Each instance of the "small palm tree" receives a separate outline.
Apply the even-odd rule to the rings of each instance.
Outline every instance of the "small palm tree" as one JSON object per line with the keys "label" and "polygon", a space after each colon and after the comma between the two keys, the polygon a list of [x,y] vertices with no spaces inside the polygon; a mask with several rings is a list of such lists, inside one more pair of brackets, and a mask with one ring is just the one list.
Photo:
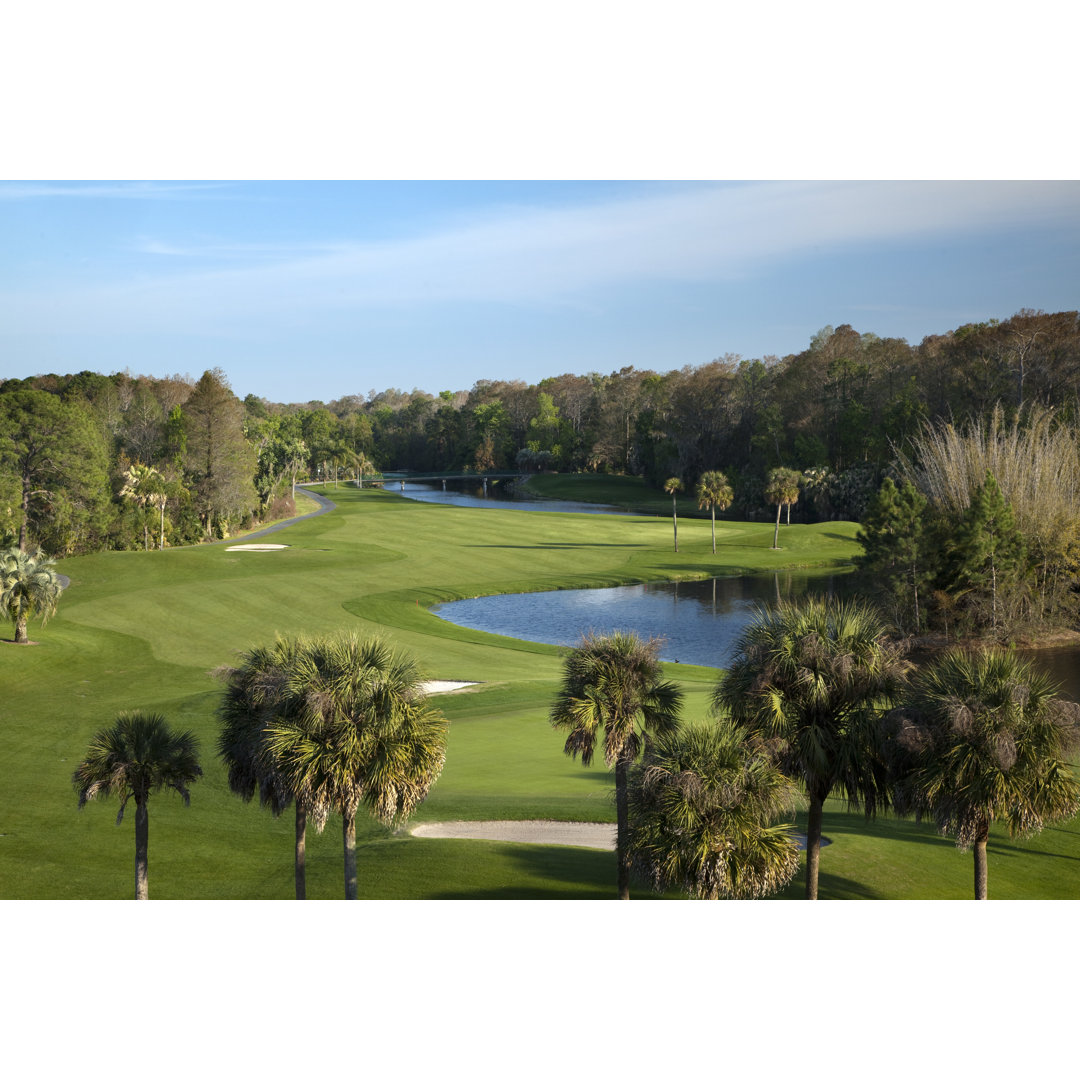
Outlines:
{"label": "small palm tree", "polygon": [[1013,837],[1036,835],[1046,823],[1071,817],[1080,810],[1080,785],[1072,774],[1069,759],[1080,744],[1080,705],[1058,699],[1055,685],[1026,661],[998,649],[978,654],[953,649],[919,673],[900,707],[888,715],[894,766],[894,801],[897,809],[932,818],[944,835],[953,835],[960,850],[974,849],[974,899],[987,899],[987,843],[991,822],[1005,820]]}
{"label": "small palm tree", "polygon": [[808,799],[806,899],[817,899],[823,804],[835,787],[841,790],[851,808],[864,807],[869,817],[888,804],[888,777],[879,723],[880,712],[890,704],[909,668],[901,645],[889,640],[884,625],[874,610],[857,602],[811,599],[800,605],[781,603],[760,613],[739,635],[730,667],[713,692],[713,711],[726,713],[768,753],[785,774],[804,783]]}
{"label": "small palm tree", "polygon": [[385,825],[405,819],[427,795],[444,765],[448,722],[439,711],[427,706],[416,662],[377,639],[363,640],[351,634],[307,641],[288,668],[281,698],[286,707],[266,727],[266,748],[291,792],[311,807],[336,811],[343,819],[345,899],[357,899],[355,816],[362,803]]}
{"label": "small palm tree", "polygon": [[723,721],[712,727],[687,729],[660,737],[647,748],[642,762],[631,771],[629,786],[630,828],[629,848],[633,867],[650,879],[657,892],[674,886],[699,899],[748,899],[764,897],[784,887],[798,871],[800,850],[791,823],[775,823],[777,818],[793,812],[797,796],[796,786],[762,754],[754,750],[745,732]]}
{"label": "small palm tree", "polygon": [[716,553],[715,528],[715,512],[718,507],[722,512],[729,506],[733,498],[733,491],[724,473],[714,470],[704,472],[698,481],[697,492],[699,509],[709,508],[711,515],[712,553]]}
{"label": "small palm tree", "polygon": [[27,623],[31,617],[40,616],[43,626],[56,610],[62,590],[60,580],[54,569],[55,561],[39,552],[29,552],[13,547],[0,553],[0,605],[14,624],[16,644],[28,644]]}
{"label": "small palm tree", "polygon": [[563,751],[574,758],[580,754],[583,765],[590,766],[599,732],[603,729],[603,751],[606,764],[615,771],[617,834],[617,882],[620,899],[629,899],[629,855],[628,780],[630,764],[640,755],[647,737],[675,731],[683,695],[674,683],[661,679],[662,669],[658,656],[661,643],[658,639],[642,641],[636,634],[619,632],[608,635],[589,635],[565,657],[562,683],[549,716],[553,727],[569,731]]}
{"label": "small palm tree", "polygon": [[295,809],[294,878],[296,900],[306,900],[306,831],[309,812],[320,824],[326,820],[325,808],[309,806],[303,796],[297,799],[267,746],[267,726],[286,710],[285,691],[289,671],[304,647],[303,642],[278,638],[273,646],[253,648],[241,655],[239,666],[218,669],[214,674],[226,682],[226,688],[218,709],[219,724],[218,754],[225,765],[230,789],[248,802],[258,793],[260,804],[277,817],[292,803]]}
{"label": "small palm tree", "polygon": [[677,493],[683,490],[683,483],[678,477],[671,477],[666,480],[664,484],[664,491],[672,496],[673,506],[674,550],[678,553],[677,526],[677,508],[676,499]]}
{"label": "small palm tree", "polygon": [[777,513],[773,549],[777,549],[781,509],[785,505],[788,509],[788,524],[790,524],[790,506],[798,501],[800,480],[800,474],[795,470],[781,467],[770,470],[767,479],[765,493],[768,502],[777,506]]}
{"label": "small palm tree", "polygon": [[[145,465],[140,462],[135,462],[125,471],[125,482],[119,493],[121,497],[134,503],[143,510],[150,504],[157,506],[159,502],[155,497],[162,489],[161,476],[153,466]],[[144,550],[149,550],[149,522],[143,513]]]}
{"label": "small palm tree", "polygon": [[118,714],[113,725],[100,731],[92,738],[86,757],[74,771],[73,780],[80,808],[100,794],[115,794],[122,800],[115,824],[120,825],[128,799],[134,799],[136,806],[135,839],[135,900],[148,900],[148,802],[150,794],[163,788],[171,788],[180,794],[187,806],[190,801],[188,786],[203,774],[197,759],[197,740],[191,732],[172,732],[161,715],[126,712]]}

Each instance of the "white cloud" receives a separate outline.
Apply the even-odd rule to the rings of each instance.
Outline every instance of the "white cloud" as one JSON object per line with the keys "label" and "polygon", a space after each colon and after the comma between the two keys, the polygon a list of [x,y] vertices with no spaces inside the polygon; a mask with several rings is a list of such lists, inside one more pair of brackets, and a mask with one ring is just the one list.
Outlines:
{"label": "white cloud", "polygon": [[1076,226],[1080,221],[1080,183],[852,182],[771,183],[695,186],[679,191],[571,208],[504,207],[421,236],[367,243],[350,241],[285,249],[271,245],[217,244],[201,246],[158,239],[141,241],[141,250],[199,258],[202,268],[186,272],[141,270],[139,277],[52,296],[0,297],[0,311],[9,324],[26,326],[50,315],[52,324],[74,332],[105,329],[114,322],[128,330],[236,329],[253,319],[262,327],[327,311],[443,303],[495,302],[528,305],[602,303],[607,290],[624,285],[665,281],[708,281],[762,273],[778,262],[830,250],[972,233],[1009,226]]}
{"label": "white cloud", "polygon": [[158,183],[152,182],[63,184],[57,183],[20,183],[2,182],[0,186],[0,200],[18,200],[48,198],[95,198],[150,199],[183,197],[226,186],[218,183]]}

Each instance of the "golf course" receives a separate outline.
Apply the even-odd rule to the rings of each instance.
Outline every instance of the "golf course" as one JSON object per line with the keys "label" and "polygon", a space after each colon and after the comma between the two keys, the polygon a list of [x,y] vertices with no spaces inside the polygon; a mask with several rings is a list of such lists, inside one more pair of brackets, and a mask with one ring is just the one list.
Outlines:
{"label": "golf course", "polygon": [[[393,832],[360,813],[356,822],[359,897],[376,899],[613,899],[615,855],[595,848],[413,836],[413,825],[460,821],[614,822],[613,779],[600,760],[587,767],[563,754],[564,737],[547,720],[561,674],[562,649],[461,628],[432,615],[430,605],[474,596],[845,565],[858,550],[853,522],[785,526],[773,551],[773,523],[716,522],[716,554],[712,554],[709,518],[679,518],[679,553],[674,553],[668,498],[641,515],[547,513],[426,505],[385,490],[330,485],[316,489],[337,504],[331,512],[296,522],[266,539],[282,548],[230,551],[243,537],[215,545],[83,555],[57,564],[70,582],[51,621],[30,624],[31,646],[0,642],[0,744],[5,773],[0,806],[0,897],[7,899],[127,899],[132,891],[132,815],[116,826],[117,801],[100,799],[78,809],[71,777],[92,736],[125,709],[161,713],[174,728],[195,732],[204,776],[191,787],[190,806],[165,790],[150,799],[149,889],[151,899],[290,899],[293,893],[292,814],[277,817],[231,793],[216,747],[221,681],[214,670],[236,663],[239,652],[287,635],[347,630],[383,639],[414,654],[429,680],[476,684],[431,698],[451,722],[445,766],[430,795],[404,827]],[[820,891],[825,899],[964,899],[971,896],[971,859],[928,825],[884,815],[871,822],[832,799],[825,809]],[[1074,819],[1021,843],[996,826],[989,844],[990,895],[997,899],[1069,898],[1080,894],[1080,824]],[[342,893],[341,833],[333,816],[322,833],[307,832],[307,897],[336,900]],[[705,723],[717,669],[670,663],[664,671],[685,693],[684,723]],[[801,870],[779,898],[799,898],[804,888]],[[606,485],[602,501],[618,499],[617,485]],[[584,497],[565,481],[559,495]],[[298,493],[298,513],[315,509]],[[634,898],[656,897],[638,886]]]}

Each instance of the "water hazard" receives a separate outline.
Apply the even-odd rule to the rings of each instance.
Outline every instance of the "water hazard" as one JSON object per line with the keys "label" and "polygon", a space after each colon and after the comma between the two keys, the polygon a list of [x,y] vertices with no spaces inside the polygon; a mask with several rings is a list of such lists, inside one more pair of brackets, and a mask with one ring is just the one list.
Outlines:
{"label": "water hazard", "polygon": [[[664,637],[661,657],[668,661],[724,668],[729,662],[737,636],[759,606],[810,594],[848,596],[856,594],[854,576],[850,571],[796,571],[685,582],[665,582],[607,588],[491,596],[443,604],[431,609],[439,616],[455,624],[500,635],[558,645],[575,646],[584,633],[630,630],[645,638]],[[532,498],[520,484],[489,480],[486,493],[480,478],[473,481],[448,481],[446,485],[405,481],[404,495],[417,500],[478,508],[510,508],[551,512],[620,513],[618,509],[597,504]],[[1080,649],[1069,647],[1022,652],[1061,685],[1063,696],[1080,701]],[[388,490],[400,491],[400,481],[387,481]]]}
{"label": "water hazard", "polygon": [[737,636],[759,607],[783,599],[793,600],[805,595],[852,595],[852,574],[834,571],[817,572],[786,572],[685,582],[666,582],[604,588],[490,596],[441,604],[431,610],[454,624],[516,638],[560,645],[575,645],[586,632],[606,633],[617,629],[634,631],[643,638],[664,637],[661,656],[664,660],[718,667],[727,666]]}

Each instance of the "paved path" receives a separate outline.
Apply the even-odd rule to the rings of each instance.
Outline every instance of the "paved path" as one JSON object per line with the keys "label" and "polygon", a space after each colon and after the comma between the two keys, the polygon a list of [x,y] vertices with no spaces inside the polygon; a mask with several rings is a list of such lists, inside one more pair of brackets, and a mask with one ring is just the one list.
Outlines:
{"label": "paved path", "polygon": [[285,520],[239,538],[234,537],[226,540],[214,541],[213,544],[229,544],[246,543],[277,532],[300,522],[328,512],[336,508],[336,504],[328,498],[305,488],[303,493],[319,503],[319,509],[303,515]]}

